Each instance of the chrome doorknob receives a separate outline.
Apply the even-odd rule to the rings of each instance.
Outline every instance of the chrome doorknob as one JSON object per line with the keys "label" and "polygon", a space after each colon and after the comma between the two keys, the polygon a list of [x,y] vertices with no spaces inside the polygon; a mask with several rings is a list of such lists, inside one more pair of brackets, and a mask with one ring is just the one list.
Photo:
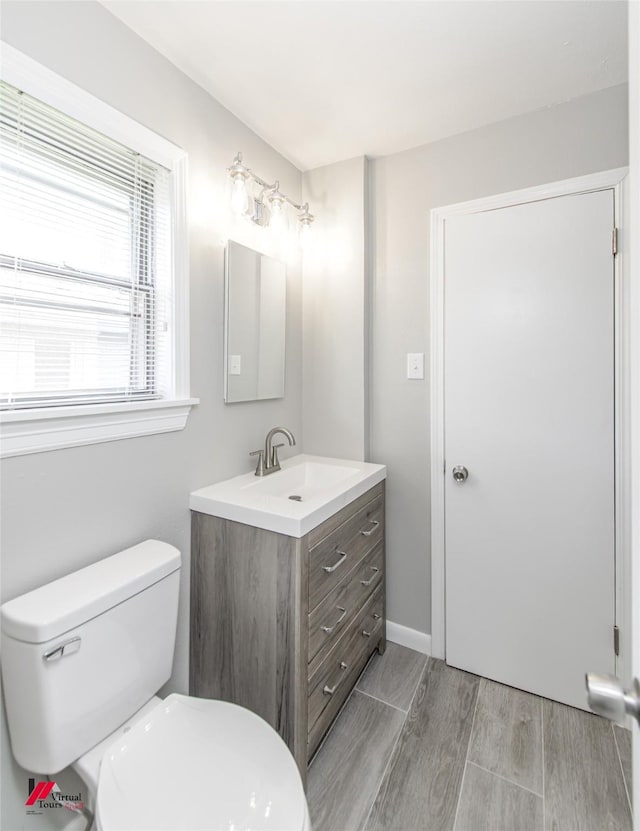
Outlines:
{"label": "chrome doorknob", "polygon": [[468,471],[466,467],[462,466],[455,466],[452,470],[452,475],[454,480],[459,483],[462,483],[466,481],[468,477]]}
{"label": "chrome doorknob", "polygon": [[633,682],[633,690],[625,691],[621,683],[615,676],[592,673],[587,673],[586,679],[587,696],[589,707],[597,714],[617,722],[622,722],[626,714],[631,715],[640,723],[640,684],[636,678]]}

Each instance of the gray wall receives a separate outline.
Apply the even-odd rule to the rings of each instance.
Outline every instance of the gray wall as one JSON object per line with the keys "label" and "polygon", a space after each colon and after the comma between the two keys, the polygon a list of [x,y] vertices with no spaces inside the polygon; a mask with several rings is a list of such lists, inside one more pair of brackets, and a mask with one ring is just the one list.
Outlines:
{"label": "gray wall", "polygon": [[[305,271],[304,328],[304,389],[302,382],[302,304],[298,262],[289,264],[285,400],[223,405],[222,362],[223,238],[227,233],[255,249],[265,245],[260,230],[226,219],[225,170],[237,149],[264,179],[279,179],[285,192],[297,199],[302,191],[299,172],[119,22],[95,2],[2,3],[2,38],[189,151],[192,394],[201,398],[184,431],[6,460],[2,467],[2,598],[9,598],[150,536],[175,543],[185,554],[176,664],[171,689],[186,690],[187,670],[188,493],[191,489],[252,469],[246,452],[261,445],[267,428],[279,423],[290,427],[306,451],[371,459],[388,464],[389,619],[424,632],[430,632],[428,382],[405,380],[406,352],[424,351],[428,359],[429,209],[438,206],[626,164],[626,89],[622,86],[371,163],[359,158],[305,174],[305,193],[323,228]],[[12,763],[3,724],[3,829],[56,827],[69,817],[25,818],[26,774]],[[372,269],[370,332],[368,318],[368,251]]]}
{"label": "gray wall", "polygon": [[[262,445],[267,430],[278,423],[290,427],[301,443],[301,294],[299,261],[289,265],[285,399],[224,406],[223,402],[222,351],[224,234],[229,232],[243,244],[260,248],[265,234],[242,223],[229,227],[226,217],[226,171],[236,151],[241,149],[248,164],[266,179],[279,179],[284,192],[297,200],[301,194],[301,174],[239,121],[95,2],[2,2],[2,39],[185,149],[189,155],[189,244],[191,300],[191,390],[200,400],[183,431],[8,459],[2,463],[2,599],[8,599],[151,536],[166,540],[182,550],[184,558],[176,663],[170,689],[187,690],[189,541],[188,495],[192,489],[253,469],[247,452]],[[12,763],[3,720],[2,827],[10,831],[24,827],[36,829],[70,821],[68,811],[55,812],[57,817],[25,817],[27,775]]]}
{"label": "gray wall", "polygon": [[312,248],[303,255],[303,412],[305,452],[341,458],[364,460],[368,452],[367,337],[368,314],[368,272],[366,225],[367,159],[360,157],[305,172],[303,176],[303,199],[308,200],[315,215]]}
{"label": "gray wall", "polygon": [[[374,263],[372,292],[370,405],[371,461],[388,464],[387,497],[388,616],[390,620],[423,632],[430,632],[429,403],[429,213],[432,208],[626,165],[628,157],[627,140],[627,87],[623,85],[372,162],[370,182]],[[426,381],[406,381],[406,352],[425,352]]]}

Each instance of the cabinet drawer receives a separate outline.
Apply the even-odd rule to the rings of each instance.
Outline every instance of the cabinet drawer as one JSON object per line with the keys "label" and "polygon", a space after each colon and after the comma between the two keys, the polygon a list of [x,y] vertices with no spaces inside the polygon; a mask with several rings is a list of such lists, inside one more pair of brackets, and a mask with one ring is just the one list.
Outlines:
{"label": "cabinet drawer", "polygon": [[383,619],[383,593],[379,590],[369,600],[311,678],[309,684],[308,715],[309,755],[312,754],[351,690],[372,651],[376,647],[382,633]]}
{"label": "cabinet drawer", "polygon": [[310,531],[308,537],[308,548],[312,549],[320,542],[362,508],[367,505],[379,496],[383,496],[385,489],[385,482],[383,481],[364,493],[348,504],[338,512]]}
{"label": "cabinet drawer", "polygon": [[309,612],[313,612],[316,607],[358,564],[369,551],[384,539],[384,508],[383,495],[379,495],[355,513],[313,548],[309,551]]}
{"label": "cabinet drawer", "polygon": [[368,552],[357,567],[332,591],[323,600],[309,616],[309,648],[308,653],[309,673],[311,676],[329,650],[349,624],[357,611],[361,609],[367,599],[384,581],[383,569],[384,563],[382,541],[372,551]]}

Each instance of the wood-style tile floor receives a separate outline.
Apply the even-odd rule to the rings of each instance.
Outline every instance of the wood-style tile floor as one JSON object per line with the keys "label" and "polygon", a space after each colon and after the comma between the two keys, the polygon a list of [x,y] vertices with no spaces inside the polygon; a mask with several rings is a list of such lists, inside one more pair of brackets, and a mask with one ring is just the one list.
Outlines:
{"label": "wood-style tile floor", "polygon": [[630,787],[631,733],[596,716],[449,667],[444,663],[389,642],[384,656],[373,657],[308,770],[308,801],[314,831],[631,831]]}

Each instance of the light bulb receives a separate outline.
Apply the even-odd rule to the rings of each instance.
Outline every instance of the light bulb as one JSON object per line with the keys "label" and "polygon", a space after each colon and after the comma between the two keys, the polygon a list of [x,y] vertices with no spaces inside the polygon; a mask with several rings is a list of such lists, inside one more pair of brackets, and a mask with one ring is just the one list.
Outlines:
{"label": "light bulb", "polygon": [[299,237],[300,245],[303,250],[309,250],[312,239],[311,222],[307,221],[302,221],[300,224],[299,233]]}
{"label": "light bulb", "polygon": [[249,208],[249,195],[246,183],[245,177],[241,175],[237,175],[234,179],[231,200],[231,208],[236,215],[241,216],[247,213]]}
{"label": "light bulb", "polygon": [[288,229],[288,222],[283,201],[277,198],[270,201],[271,216],[269,226],[276,237],[282,236]]}
{"label": "light bulb", "polygon": [[311,228],[314,221],[314,216],[310,213],[308,203],[305,203],[302,207],[302,212],[298,215],[299,229],[299,242],[301,247],[305,250],[309,249],[312,238]]}

